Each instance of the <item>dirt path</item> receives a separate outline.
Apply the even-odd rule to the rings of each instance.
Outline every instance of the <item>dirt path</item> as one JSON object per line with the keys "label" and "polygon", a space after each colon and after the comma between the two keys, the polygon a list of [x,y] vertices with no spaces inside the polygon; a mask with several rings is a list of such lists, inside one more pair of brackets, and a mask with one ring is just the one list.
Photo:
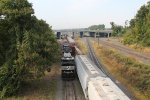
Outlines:
{"label": "dirt path", "polygon": [[[99,41],[99,43],[105,47],[110,49],[114,49],[118,51],[123,54],[128,56],[134,58],[140,62],[144,63],[145,64],[150,64],[150,53],[147,53],[139,52],[126,46],[125,46],[116,39],[111,38],[110,37],[109,42],[107,38],[100,38]],[[98,41],[98,39],[94,39],[92,40]]]}

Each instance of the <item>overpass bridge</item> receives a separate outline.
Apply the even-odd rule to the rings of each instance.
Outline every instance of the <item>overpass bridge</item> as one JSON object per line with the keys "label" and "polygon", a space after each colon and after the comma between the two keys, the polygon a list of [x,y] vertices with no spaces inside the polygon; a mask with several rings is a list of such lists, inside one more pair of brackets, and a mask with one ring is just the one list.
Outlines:
{"label": "overpass bridge", "polygon": [[55,33],[60,32],[60,33],[69,35],[80,34],[80,37],[84,36],[97,37],[110,37],[112,33],[112,30],[108,29],[104,30],[96,30],[82,29],[65,29],[63,30],[54,30]]}

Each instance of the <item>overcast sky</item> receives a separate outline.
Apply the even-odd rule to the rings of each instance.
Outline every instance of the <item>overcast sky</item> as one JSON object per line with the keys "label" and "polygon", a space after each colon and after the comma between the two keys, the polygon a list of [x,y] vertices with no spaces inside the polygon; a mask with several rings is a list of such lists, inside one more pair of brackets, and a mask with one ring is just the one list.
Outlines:
{"label": "overcast sky", "polygon": [[134,17],[137,11],[142,5],[147,3],[150,0],[29,0],[33,5],[33,7],[35,11],[35,15],[36,15],[38,19],[42,19],[44,20],[54,28],[52,29],[59,29],[78,28],[85,28],[91,25],[104,24],[107,26],[105,27],[110,27],[110,22],[113,21],[117,24],[122,25],[124,25],[125,21],[128,20],[129,20]]}

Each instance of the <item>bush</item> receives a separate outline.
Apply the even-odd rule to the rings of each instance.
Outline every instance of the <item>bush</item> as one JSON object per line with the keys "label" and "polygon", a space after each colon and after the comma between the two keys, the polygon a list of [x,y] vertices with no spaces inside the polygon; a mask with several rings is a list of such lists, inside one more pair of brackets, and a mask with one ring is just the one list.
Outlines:
{"label": "bush", "polygon": [[23,71],[22,70],[18,70],[16,66],[12,66],[13,64],[9,62],[7,62],[7,63],[3,65],[0,69],[0,98],[2,98],[7,95],[7,96],[14,95],[18,90],[21,84],[22,80],[21,75]]}

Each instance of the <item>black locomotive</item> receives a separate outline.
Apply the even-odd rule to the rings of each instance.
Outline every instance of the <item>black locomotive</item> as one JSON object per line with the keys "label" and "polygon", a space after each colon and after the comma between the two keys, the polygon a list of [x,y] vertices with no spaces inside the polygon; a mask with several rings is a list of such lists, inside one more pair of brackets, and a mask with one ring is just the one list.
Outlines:
{"label": "black locomotive", "polygon": [[64,53],[64,55],[61,59],[61,75],[63,79],[74,79],[75,77],[75,69],[76,71],[75,65],[75,61],[74,57],[72,57],[70,52],[66,53]]}

